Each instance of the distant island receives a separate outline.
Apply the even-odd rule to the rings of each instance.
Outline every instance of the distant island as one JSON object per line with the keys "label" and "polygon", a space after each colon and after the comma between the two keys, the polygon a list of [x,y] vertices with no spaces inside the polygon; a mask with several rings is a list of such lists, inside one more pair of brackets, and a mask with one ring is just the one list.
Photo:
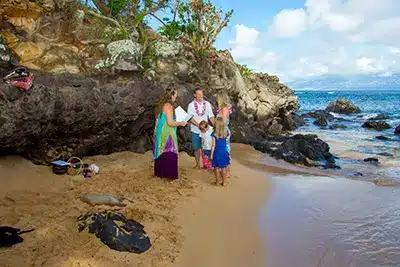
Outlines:
{"label": "distant island", "polygon": [[285,86],[286,85],[292,88],[297,91],[300,90],[378,90],[400,90],[400,74],[383,75],[381,74],[371,74],[349,75],[328,75],[324,75],[316,77],[309,77],[289,82],[285,82]]}

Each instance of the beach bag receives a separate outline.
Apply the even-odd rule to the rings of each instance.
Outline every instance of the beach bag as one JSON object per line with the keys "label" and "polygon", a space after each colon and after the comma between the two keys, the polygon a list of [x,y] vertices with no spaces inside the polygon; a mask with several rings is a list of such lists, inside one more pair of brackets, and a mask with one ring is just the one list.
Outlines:
{"label": "beach bag", "polygon": [[204,154],[203,155],[202,159],[203,167],[206,169],[212,169],[212,165],[211,158]]}
{"label": "beach bag", "polygon": [[3,79],[5,83],[7,83],[12,85],[26,92],[32,87],[34,79],[34,75],[24,68],[17,68],[7,73]]}
{"label": "beach bag", "polygon": [[20,236],[21,234],[31,232],[35,230],[33,229],[22,231],[20,229],[7,226],[1,226],[0,229],[0,247],[11,247],[16,244],[23,242],[24,239]]}
{"label": "beach bag", "polygon": [[59,161],[54,161],[51,163],[53,167],[52,168],[53,173],[59,175],[61,175],[67,173],[69,164],[68,162],[61,160],[57,160]]}

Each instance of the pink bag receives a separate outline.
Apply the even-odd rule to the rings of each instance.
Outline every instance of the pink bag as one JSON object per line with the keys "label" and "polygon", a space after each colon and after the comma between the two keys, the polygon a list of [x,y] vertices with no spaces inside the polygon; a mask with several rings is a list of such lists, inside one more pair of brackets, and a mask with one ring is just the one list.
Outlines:
{"label": "pink bag", "polygon": [[211,157],[210,159],[207,155],[203,154],[203,167],[207,169],[212,169],[213,167],[212,168],[212,164]]}

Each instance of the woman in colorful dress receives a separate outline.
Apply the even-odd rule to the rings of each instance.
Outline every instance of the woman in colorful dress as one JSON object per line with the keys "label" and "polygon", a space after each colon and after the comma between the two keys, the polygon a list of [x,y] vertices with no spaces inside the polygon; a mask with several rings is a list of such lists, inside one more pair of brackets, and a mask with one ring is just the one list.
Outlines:
{"label": "woman in colorful dress", "polygon": [[178,147],[176,127],[181,126],[186,126],[187,122],[179,122],[175,121],[173,105],[177,97],[177,91],[174,89],[166,89],[163,94],[157,102],[155,110],[156,122],[154,134],[154,146],[153,150],[154,164],[154,175],[161,178],[176,179],[178,178]]}
{"label": "woman in colorful dress", "polygon": [[[230,137],[226,142],[226,148],[229,154],[230,156],[231,154],[231,149],[230,145],[231,141],[231,133],[229,128],[230,116],[232,114],[232,110],[227,93],[222,91],[220,91],[217,96],[217,105],[218,103],[217,117],[221,117],[224,120],[228,134]],[[227,177],[230,177],[230,166],[228,166],[227,169]]]}

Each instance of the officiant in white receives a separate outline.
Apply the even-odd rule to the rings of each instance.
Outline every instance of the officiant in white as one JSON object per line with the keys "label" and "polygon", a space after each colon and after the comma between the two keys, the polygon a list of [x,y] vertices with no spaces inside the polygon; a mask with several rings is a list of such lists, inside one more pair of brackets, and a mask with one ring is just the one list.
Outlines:
{"label": "officiant in white", "polygon": [[188,106],[187,114],[194,117],[190,121],[191,124],[192,148],[195,152],[196,168],[200,168],[201,164],[201,149],[202,145],[201,136],[200,137],[201,132],[199,128],[199,123],[204,120],[206,121],[210,120],[213,125],[215,121],[215,117],[213,113],[211,104],[208,101],[204,100],[203,91],[201,88],[196,88],[194,92],[194,99]]}

